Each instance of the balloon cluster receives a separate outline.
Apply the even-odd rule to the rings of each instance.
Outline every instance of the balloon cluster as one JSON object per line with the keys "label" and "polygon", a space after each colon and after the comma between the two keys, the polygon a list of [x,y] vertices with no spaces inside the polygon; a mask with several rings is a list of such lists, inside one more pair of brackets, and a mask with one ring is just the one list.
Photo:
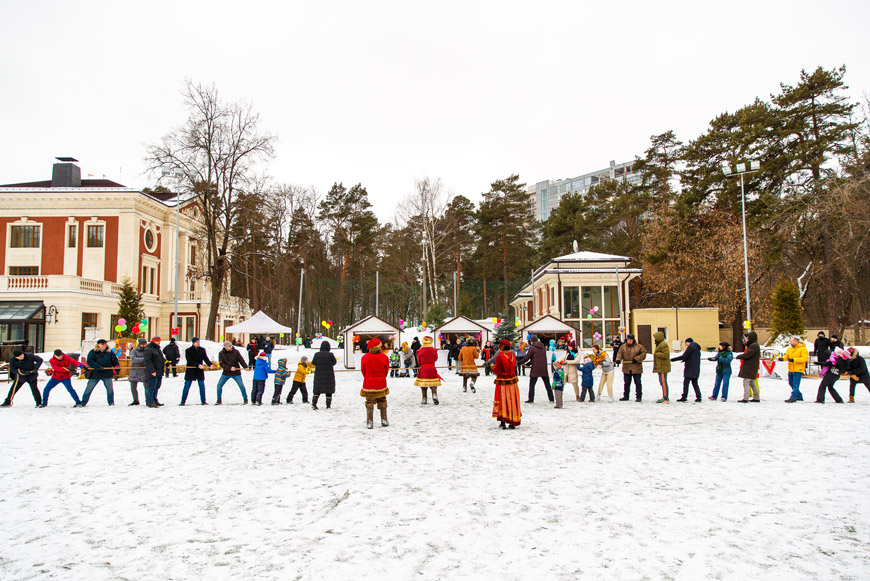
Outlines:
{"label": "balloon cluster", "polygon": [[519,327],[521,324],[521,322],[520,317],[515,317],[515,322],[514,320],[515,327]]}
{"label": "balloon cluster", "polygon": [[360,337],[355,335],[352,339],[353,342],[356,343],[360,341]]}
{"label": "balloon cluster", "polygon": [[329,320],[329,321],[324,320],[322,321],[321,322],[322,326],[328,329],[332,327],[333,321]]}
{"label": "balloon cluster", "polygon": [[402,319],[400,319],[399,322],[400,329],[403,330],[405,329],[405,321]]}
{"label": "balloon cluster", "polygon": [[493,328],[496,329],[500,326],[499,325],[503,322],[503,320],[499,318],[493,317],[492,322],[493,320]]}
{"label": "balloon cluster", "polygon": [[297,336],[295,342],[297,346],[303,344],[303,342],[302,338]]}
{"label": "balloon cluster", "polygon": [[599,309],[600,308],[596,306],[591,308],[588,315],[587,314],[587,319],[592,319],[594,314],[598,313]]}
{"label": "balloon cluster", "polygon": [[620,326],[618,329],[618,331],[620,334],[624,334],[626,332],[626,328],[624,326]]}
{"label": "balloon cluster", "polygon": [[748,331],[749,330],[751,329],[751,321],[747,320],[743,321],[743,329]]}
{"label": "balloon cluster", "polygon": [[426,321],[422,321],[420,325],[417,328],[418,332],[425,332],[427,329],[427,323]]}
{"label": "balloon cluster", "polygon": [[180,329],[172,327],[174,328],[171,328],[170,333],[172,335],[179,335],[179,330]]}
{"label": "balloon cluster", "polygon": [[[147,319],[142,319],[142,320],[134,324],[132,328],[132,333],[134,334],[147,333],[148,327],[148,323]],[[124,318],[118,319],[118,323],[115,327],[115,331],[119,333],[126,331],[128,327],[127,322]]]}
{"label": "balloon cluster", "polygon": [[322,333],[319,332],[315,334],[315,339],[319,340],[323,338],[323,337]]}
{"label": "balloon cluster", "polygon": [[593,339],[598,340],[600,340],[602,336],[600,333],[596,332],[593,335]]}

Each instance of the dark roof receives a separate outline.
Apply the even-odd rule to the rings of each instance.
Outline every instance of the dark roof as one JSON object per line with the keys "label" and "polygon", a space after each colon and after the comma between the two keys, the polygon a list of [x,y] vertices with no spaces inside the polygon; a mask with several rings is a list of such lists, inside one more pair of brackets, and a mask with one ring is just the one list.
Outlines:
{"label": "dark roof", "polygon": [[173,192],[160,192],[151,191],[147,192],[143,192],[144,194],[162,201],[166,201],[173,200],[177,197],[177,194]]}
{"label": "dark roof", "polygon": [[[126,186],[107,179],[83,179],[81,187],[84,188],[126,188]],[[51,180],[44,180],[46,181],[31,182],[0,185],[0,187],[11,188],[28,188],[49,189],[53,186]]]}

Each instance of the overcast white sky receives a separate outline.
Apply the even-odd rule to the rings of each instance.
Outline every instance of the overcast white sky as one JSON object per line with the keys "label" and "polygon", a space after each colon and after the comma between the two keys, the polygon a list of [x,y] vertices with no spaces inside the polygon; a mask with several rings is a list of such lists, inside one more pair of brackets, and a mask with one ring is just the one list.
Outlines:
{"label": "overcast white sky", "polygon": [[775,92],[780,82],[796,84],[800,70],[847,65],[847,82],[856,100],[870,89],[870,59],[866,45],[870,1],[711,2],[453,1],[428,2],[231,2],[227,1],[65,2],[0,0],[0,183],[49,179],[54,156],[69,155],[81,160],[83,174],[105,175],[134,188],[154,183],[144,172],[143,149],[186,118],[180,93],[184,78],[215,84],[224,99],[249,99],[261,116],[262,128],[279,136],[277,154],[267,169],[276,181],[314,186],[325,193],[334,181],[364,184],[383,219],[389,217],[396,199],[411,191],[415,177],[441,177],[449,190],[476,200],[492,181],[516,172],[527,183],[576,175],[631,159],[648,147],[649,136],[672,128],[683,141],[696,137],[714,116]]}

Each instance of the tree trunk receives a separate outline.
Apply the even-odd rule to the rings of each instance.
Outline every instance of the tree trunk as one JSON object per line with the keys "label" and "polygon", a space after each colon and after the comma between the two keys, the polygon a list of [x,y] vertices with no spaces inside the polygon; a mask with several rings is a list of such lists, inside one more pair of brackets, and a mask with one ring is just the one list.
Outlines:
{"label": "tree trunk", "polygon": [[218,339],[215,336],[215,322],[219,313],[220,303],[226,272],[226,254],[220,253],[215,262],[211,280],[210,304],[206,335],[208,339],[214,341]]}

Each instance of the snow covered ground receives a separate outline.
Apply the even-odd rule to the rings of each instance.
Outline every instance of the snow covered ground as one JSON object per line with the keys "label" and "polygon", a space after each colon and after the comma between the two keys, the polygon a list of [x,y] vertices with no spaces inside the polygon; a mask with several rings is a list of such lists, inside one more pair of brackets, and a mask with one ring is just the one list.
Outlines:
{"label": "snow covered ground", "polygon": [[[782,380],[762,379],[760,404],[739,404],[741,389],[735,376],[729,402],[710,402],[714,363],[702,361],[704,403],[653,404],[660,393],[646,363],[644,402],[576,403],[568,390],[564,410],[554,410],[539,387],[535,405],[524,405],[522,427],[503,432],[491,418],[492,380],[481,377],[476,394],[462,392],[459,377],[445,373],[440,406],[421,406],[411,379],[391,379],[390,428],[364,429],[364,407],[355,373],[341,373],[332,411],[301,405],[243,407],[233,382],[225,386],[223,407],[179,406],[181,378],[168,380],[160,392],[163,409],[131,408],[127,382],[116,382],[116,407],[106,407],[104,389],[98,386],[87,409],[77,410],[61,386],[53,390],[48,409],[34,409],[28,389],[20,391],[12,408],[0,410],[4,452],[0,458],[0,578],[9,579],[436,579],[556,579],[597,578],[652,579],[857,579],[870,577],[870,503],[866,500],[870,466],[870,394],[860,385],[855,405],[783,404],[790,391]],[[670,384],[675,395],[681,384],[682,364],[675,362]],[[819,380],[804,379],[804,395],[812,401]],[[213,402],[218,373],[208,373],[208,401]],[[840,393],[848,396],[848,383],[839,382]],[[289,351],[292,364],[303,352]],[[520,378],[524,396],[528,378]]]}

